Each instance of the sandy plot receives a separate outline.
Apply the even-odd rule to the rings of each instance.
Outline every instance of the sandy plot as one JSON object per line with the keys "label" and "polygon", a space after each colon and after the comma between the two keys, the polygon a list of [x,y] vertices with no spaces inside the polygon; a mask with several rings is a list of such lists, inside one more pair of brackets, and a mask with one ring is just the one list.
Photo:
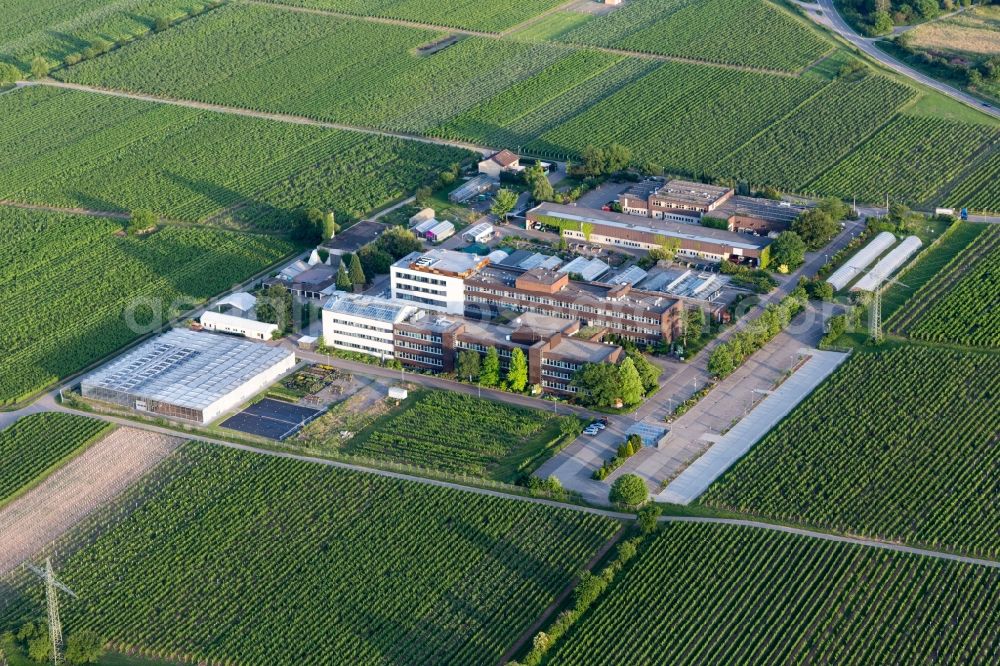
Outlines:
{"label": "sandy plot", "polygon": [[132,428],[119,428],[54,473],[41,484],[0,511],[0,574],[10,571],[71,528],[95,509],[107,503],[180,446],[185,440]]}

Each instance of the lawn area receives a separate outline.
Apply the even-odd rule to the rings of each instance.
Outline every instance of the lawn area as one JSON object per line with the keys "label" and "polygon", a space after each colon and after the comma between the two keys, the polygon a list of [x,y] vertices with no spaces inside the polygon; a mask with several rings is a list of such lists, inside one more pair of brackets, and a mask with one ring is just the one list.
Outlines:
{"label": "lawn area", "polygon": [[575,417],[561,417],[542,411],[517,407],[447,391],[417,390],[399,406],[361,431],[342,448],[345,453],[393,461],[445,472],[483,477],[511,483],[536,468],[562,440],[564,429],[572,430],[579,425]]}
{"label": "lawn area", "polygon": [[1000,577],[996,569],[739,526],[680,523],[662,525],[657,535],[647,538],[636,556],[550,651],[543,663],[549,666],[597,664],[710,664],[714,665],[810,663],[851,664],[990,663],[1000,647],[1000,637],[995,620],[1000,612],[1000,598],[995,593]]}
{"label": "lawn area", "polygon": [[[202,443],[189,443],[164,462],[125,500],[129,507],[91,539],[70,538],[58,562],[59,578],[79,594],[79,600],[65,599],[60,607],[65,632],[92,628],[119,651],[129,645],[145,656],[162,656],[181,663],[296,664],[302,666],[338,664],[493,664],[619,528],[617,521],[586,513],[340,469],[326,465],[240,451]],[[15,626],[45,607],[41,586],[27,583],[22,595],[0,610],[0,627]]]}
{"label": "lawn area", "polygon": [[859,350],[702,496],[699,501],[706,506],[849,533],[996,558],[1000,553],[997,527],[1000,523],[1000,473],[1000,453],[995,436],[1000,430],[1000,411],[995,408],[1000,382],[1000,355],[990,352],[975,352],[902,344],[890,344],[874,350]]}

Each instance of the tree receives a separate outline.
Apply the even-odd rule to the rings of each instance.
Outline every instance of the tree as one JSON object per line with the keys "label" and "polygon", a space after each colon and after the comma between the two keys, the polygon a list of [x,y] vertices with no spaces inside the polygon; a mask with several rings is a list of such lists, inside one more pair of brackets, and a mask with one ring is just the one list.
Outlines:
{"label": "tree", "polygon": [[338,290],[350,292],[353,288],[353,284],[343,262],[341,260],[336,277],[336,286]]}
{"label": "tree", "polygon": [[48,635],[43,634],[32,638],[28,643],[28,648],[27,652],[30,659],[37,662],[45,662],[49,660],[51,656],[51,643]]}
{"label": "tree", "polygon": [[832,218],[835,222],[839,222],[847,217],[851,210],[849,206],[840,199],[835,197],[826,197],[817,204],[816,208],[824,212]]}
{"label": "tree", "polygon": [[661,368],[651,362],[637,349],[633,348],[626,351],[627,358],[631,359],[641,379],[642,384],[645,394],[656,389],[658,385],[658,380],[662,372]]}
{"label": "tree", "polygon": [[802,240],[808,249],[816,250],[824,246],[835,236],[839,229],[838,221],[823,210],[815,208],[800,214],[793,222],[791,228]]}
{"label": "tree", "polygon": [[922,18],[927,19],[932,19],[938,16],[940,8],[937,0],[916,0],[915,4],[915,8]]}
{"label": "tree", "polygon": [[613,503],[630,507],[636,507],[646,502],[648,495],[648,490],[643,479],[635,474],[624,474],[614,481],[609,494],[609,498]]}
{"label": "tree", "polygon": [[620,367],[621,385],[621,400],[626,405],[634,405],[640,403],[645,393],[642,380],[631,357],[627,357],[622,363]]}
{"label": "tree", "polygon": [[654,532],[658,525],[658,519],[662,511],[658,505],[654,504],[649,504],[641,509],[637,514],[639,527],[644,534],[648,534]]}
{"label": "tree", "polygon": [[498,350],[494,347],[490,347],[487,351],[482,363],[479,379],[481,385],[489,387],[494,387],[498,385],[500,381],[500,364]]}
{"label": "tree", "polygon": [[471,380],[479,377],[480,371],[481,361],[479,353],[471,350],[463,350],[458,353],[456,367],[456,373],[460,378]]}
{"label": "tree", "polygon": [[168,29],[172,23],[168,17],[160,15],[154,19],[154,24],[153,28],[154,32],[161,32]]}
{"label": "tree", "polygon": [[321,226],[323,214],[320,209],[312,207],[295,216],[291,232],[293,238],[299,241],[312,244],[323,240]]}
{"label": "tree", "polygon": [[802,239],[793,231],[785,231],[780,234],[770,246],[770,255],[772,264],[781,265],[785,265],[789,267],[796,267],[803,263],[806,249],[806,246]]}
{"label": "tree", "polygon": [[672,261],[680,247],[680,240],[676,238],[663,237],[660,243],[660,247],[650,249],[648,256],[654,263],[661,260]]}
{"label": "tree", "polygon": [[834,289],[832,285],[826,281],[821,279],[815,279],[807,282],[805,286],[809,298],[824,301],[832,301],[834,294]]}
{"label": "tree", "polygon": [[599,176],[604,174],[607,161],[606,155],[604,149],[591,145],[587,145],[582,154],[584,173],[591,176]]}
{"label": "tree", "polygon": [[322,222],[322,234],[324,239],[329,239],[334,237],[339,230],[339,227],[336,223],[334,211],[327,211],[323,217]]}
{"label": "tree", "polygon": [[573,386],[577,387],[581,399],[585,404],[602,407],[612,407],[620,397],[621,385],[621,377],[619,367],[609,363],[587,363],[575,373],[571,382]]}
{"label": "tree", "polygon": [[43,56],[36,56],[32,59],[31,66],[31,73],[34,78],[39,79],[47,77],[51,68],[49,63]]}
{"label": "tree", "polygon": [[709,357],[707,368],[710,374],[717,377],[724,377],[732,373],[736,366],[730,345],[726,343],[720,343],[712,352]]}
{"label": "tree", "polygon": [[525,179],[527,183],[532,189],[532,197],[536,202],[551,201],[554,196],[554,191],[547,175],[540,165],[536,164],[525,171]]}
{"label": "tree", "polygon": [[359,258],[357,254],[351,255],[349,269],[349,273],[351,280],[354,285],[364,285],[366,282],[366,277]]}
{"label": "tree", "polygon": [[98,54],[104,54],[110,51],[116,45],[112,42],[101,38],[99,38],[91,42],[91,48]]}
{"label": "tree", "polygon": [[490,211],[501,220],[505,220],[509,213],[513,210],[517,203],[518,197],[517,193],[512,190],[505,188],[501,188],[496,194]]}
{"label": "tree", "polygon": [[80,664],[97,663],[104,652],[103,646],[104,642],[98,634],[91,630],[81,630],[68,635],[65,657],[69,663]]}
{"label": "tree", "polygon": [[407,255],[412,252],[420,250],[423,246],[421,241],[410,231],[401,227],[391,227],[382,234],[373,245],[377,248],[386,252],[395,260]]}
{"label": "tree", "polygon": [[126,224],[126,233],[132,235],[140,231],[155,227],[157,223],[157,216],[151,211],[147,209],[137,209],[132,211]]}
{"label": "tree", "polygon": [[15,66],[8,63],[0,62],[0,85],[4,85],[13,83],[23,79],[23,72]]}
{"label": "tree", "polygon": [[622,144],[616,143],[612,143],[607,149],[605,153],[606,157],[606,173],[611,174],[617,173],[627,168],[632,161],[632,153],[630,149]]}
{"label": "tree", "polygon": [[521,392],[526,388],[528,381],[528,364],[524,352],[519,348],[514,348],[511,353],[510,361],[507,373],[507,381],[510,388],[514,391]]}
{"label": "tree", "polygon": [[418,205],[425,208],[434,193],[431,188],[427,186],[423,186],[416,189],[415,194],[415,200]]}
{"label": "tree", "polygon": [[893,31],[894,23],[890,14],[886,11],[879,11],[875,13],[872,30],[874,34],[879,35],[889,34]]}
{"label": "tree", "polygon": [[376,244],[370,244],[363,247],[359,250],[358,255],[365,275],[368,276],[380,275],[389,273],[394,258]]}
{"label": "tree", "polygon": [[257,301],[256,314],[259,321],[276,324],[282,332],[291,332],[292,325],[293,301],[291,292],[282,284],[274,284],[262,290]]}

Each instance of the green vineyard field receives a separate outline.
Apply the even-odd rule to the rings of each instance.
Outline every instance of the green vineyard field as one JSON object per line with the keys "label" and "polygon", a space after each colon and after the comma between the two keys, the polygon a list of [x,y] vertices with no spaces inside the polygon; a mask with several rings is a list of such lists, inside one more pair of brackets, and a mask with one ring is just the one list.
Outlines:
{"label": "green vineyard field", "polygon": [[500,32],[524,22],[545,11],[562,4],[563,0],[485,0],[453,2],[439,2],[435,0],[266,0],[271,3],[340,12],[362,16],[383,17],[484,32]]}
{"label": "green vineyard field", "polygon": [[971,243],[945,266],[925,285],[912,296],[906,303],[887,323],[894,332],[920,340],[984,347],[1000,348],[1000,226],[990,225]]}
{"label": "green vineyard field", "polygon": [[[435,31],[293,12],[268,6],[233,4],[160,34],[62,72],[60,76],[70,81],[268,111],[289,113],[366,127],[423,133],[541,70],[569,53],[566,47],[468,37],[436,53],[421,55],[416,48],[444,37]],[[190,53],[199,52],[203,57],[192,60]]]}
{"label": "green vineyard field", "polygon": [[520,464],[532,458],[560,438],[563,419],[548,412],[516,407],[447,391],[421,392],[399,411],[387,415],[359,434],[345,446],[345,451],[366,457],[390,460],[452,473],[485,476],[504,481],[515,481]]}
{"label": "green vineyard field", "polygon": [[30,71],[32,57],[41,55],[53,63],[60,63],[67,55],[78,52],[94,40],[103,39],[114,42],[143,34],[152,29],[156,17],[179,18],[191,9],[206,4],[195,0],[77,0],[70,2],[63,0],[8,0],[3,3],[4,19],[0,26],[0,62],[10,61],[25,72]]}
{"label": "green vineyard field", "polygon": [[1000,148],[996,148],[980,167],[970,173],[951,191],[946,200],[949,206],[967,207],[974,210],[1000,212]]}
{"label": "green vineyard field", "polygon": [[[62,605],[63,623],[69,632],[92,627],[122,651],[165,657],[176,662],[255,663],[336,664],[493,664],[618,528],[618,522],[595,515],[344,470],[329,466],[191,443],[161,465],[139,506],[80,552],[58,563],[61,579],[79,594],[80,601]],[[23,603],[36,607],[37,591],[33,585]]]}
{"label": "green vineyard field", "polygon": [[939,199],[935,196],[941,186],[957,176],[967,166],[969,156],[1000,142],[1000,132],[990,127],[931,118],[912,117],[900,115],[840,163],[808,185],[807,189],[849,198],[856,196],[859,201],[877,201],[889,194],[892,201],[901,201],[911,205],[922,205]]}
{"label": "green vineyard field", "polygon": [[[696,175],[715,173],[710,170],[721,156],[738,149],[748,139],[788,114],[823,86],[818,80],[788,79],[765,74],[741,72],[685,63],[663,63],[655,71],[629,85],[561,125],[547,132],[529,146],[530,150],[551,156],[578,156],[589,144],[604,145],[616,142],[631,146],[638,162],[650,161],[663,165],[670,171]],[[668,88],[671,95],[662,94]]]}
{"label": "green vineyard field", "polygon": [[666,17],[620,41],[617,46],[631,50],[753,68],[794,71],[804,68],[832,49],[812,28],[766,0],[698,0],[670,13]]}
{"label": "green vineyard field", "polygon": [[197,222],[228,214],[229,209],[237,209],[236,222],[244,226],[283,230],[303,206],[314,205],[335,210],[342,222],[355,219],[411,190],[449,164],[469,157],[468,151],[395,139],[254,119],[73,91],[33,87],[0,96],[0,199],[85,209],[117,211],[143,207],[172,219]]}
{"label": "green vineyard field", "polygon": [[25,416],[6,428],[0,431],[0,507],[30,486],[54,467],[100,435],[112,429],[109,424],[85,417],[58,413],[42,413]]}
{"label": "green vineyard field", "polygon": [[172,317],[264,269],[295,251],[291,243],[277,238],[234,233],[208,228],[168,227],[149,236],[125,238],[116,233],[121,229],[121,221],[0,208],[0,274],[0,347],[6,350],[0,370],[0,404],[16,401],[97,360],[139,337],[154,322],[166,323]]}
{"label": "green vineyard field", "polygon": [[1000,454],[995,437],[1000,430],[1000,410],[996,409],[1000,378],[1000,355],[984,352],[966,352],[927,347],[900,346],[878,351],[856,353],[702,496],[702,504],[783,520],[805,523],[833,530],[994,557],[1000,556],[1000,507],[995,500],[1000,494]]}
{"label": "green vineyard field", "polygon": [[749,179],[753,182],[802,191],[806,184],[866,140],[875,129],[889,120],[897,109],[916,93],[913,89],[881,76],[869,75],[857,81],[839,80],[829,85],[786,119],[762,133],[714,166],[713,172]]}
{"label": "green vineyard field", "polygon": [[552,666],[615,664],[714,664],[832,663],[853,665],[939,663],[993,664],[1000,656],[1000,631],[995,619],[1000,611],[1000,598],[995,594],[1000,578],[997,569],[745,527],[678,523],[666,525],[578,623],[557,644],[543,663]]}

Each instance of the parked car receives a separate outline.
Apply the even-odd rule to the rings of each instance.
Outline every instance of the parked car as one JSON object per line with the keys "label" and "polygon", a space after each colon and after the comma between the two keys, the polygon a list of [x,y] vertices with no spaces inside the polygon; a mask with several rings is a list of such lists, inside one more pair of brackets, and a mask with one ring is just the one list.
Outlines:
{"label": "parked car", "polygon": [[597,435],[601,430],[593,426],[589,426],[583,430],[583,434],[591,436]]}
{"label": "parked car", "polygon": [[604,430],[607,426],[599,421],[595,421],[589,425],[588,428],[595,428],[599,430]]}

